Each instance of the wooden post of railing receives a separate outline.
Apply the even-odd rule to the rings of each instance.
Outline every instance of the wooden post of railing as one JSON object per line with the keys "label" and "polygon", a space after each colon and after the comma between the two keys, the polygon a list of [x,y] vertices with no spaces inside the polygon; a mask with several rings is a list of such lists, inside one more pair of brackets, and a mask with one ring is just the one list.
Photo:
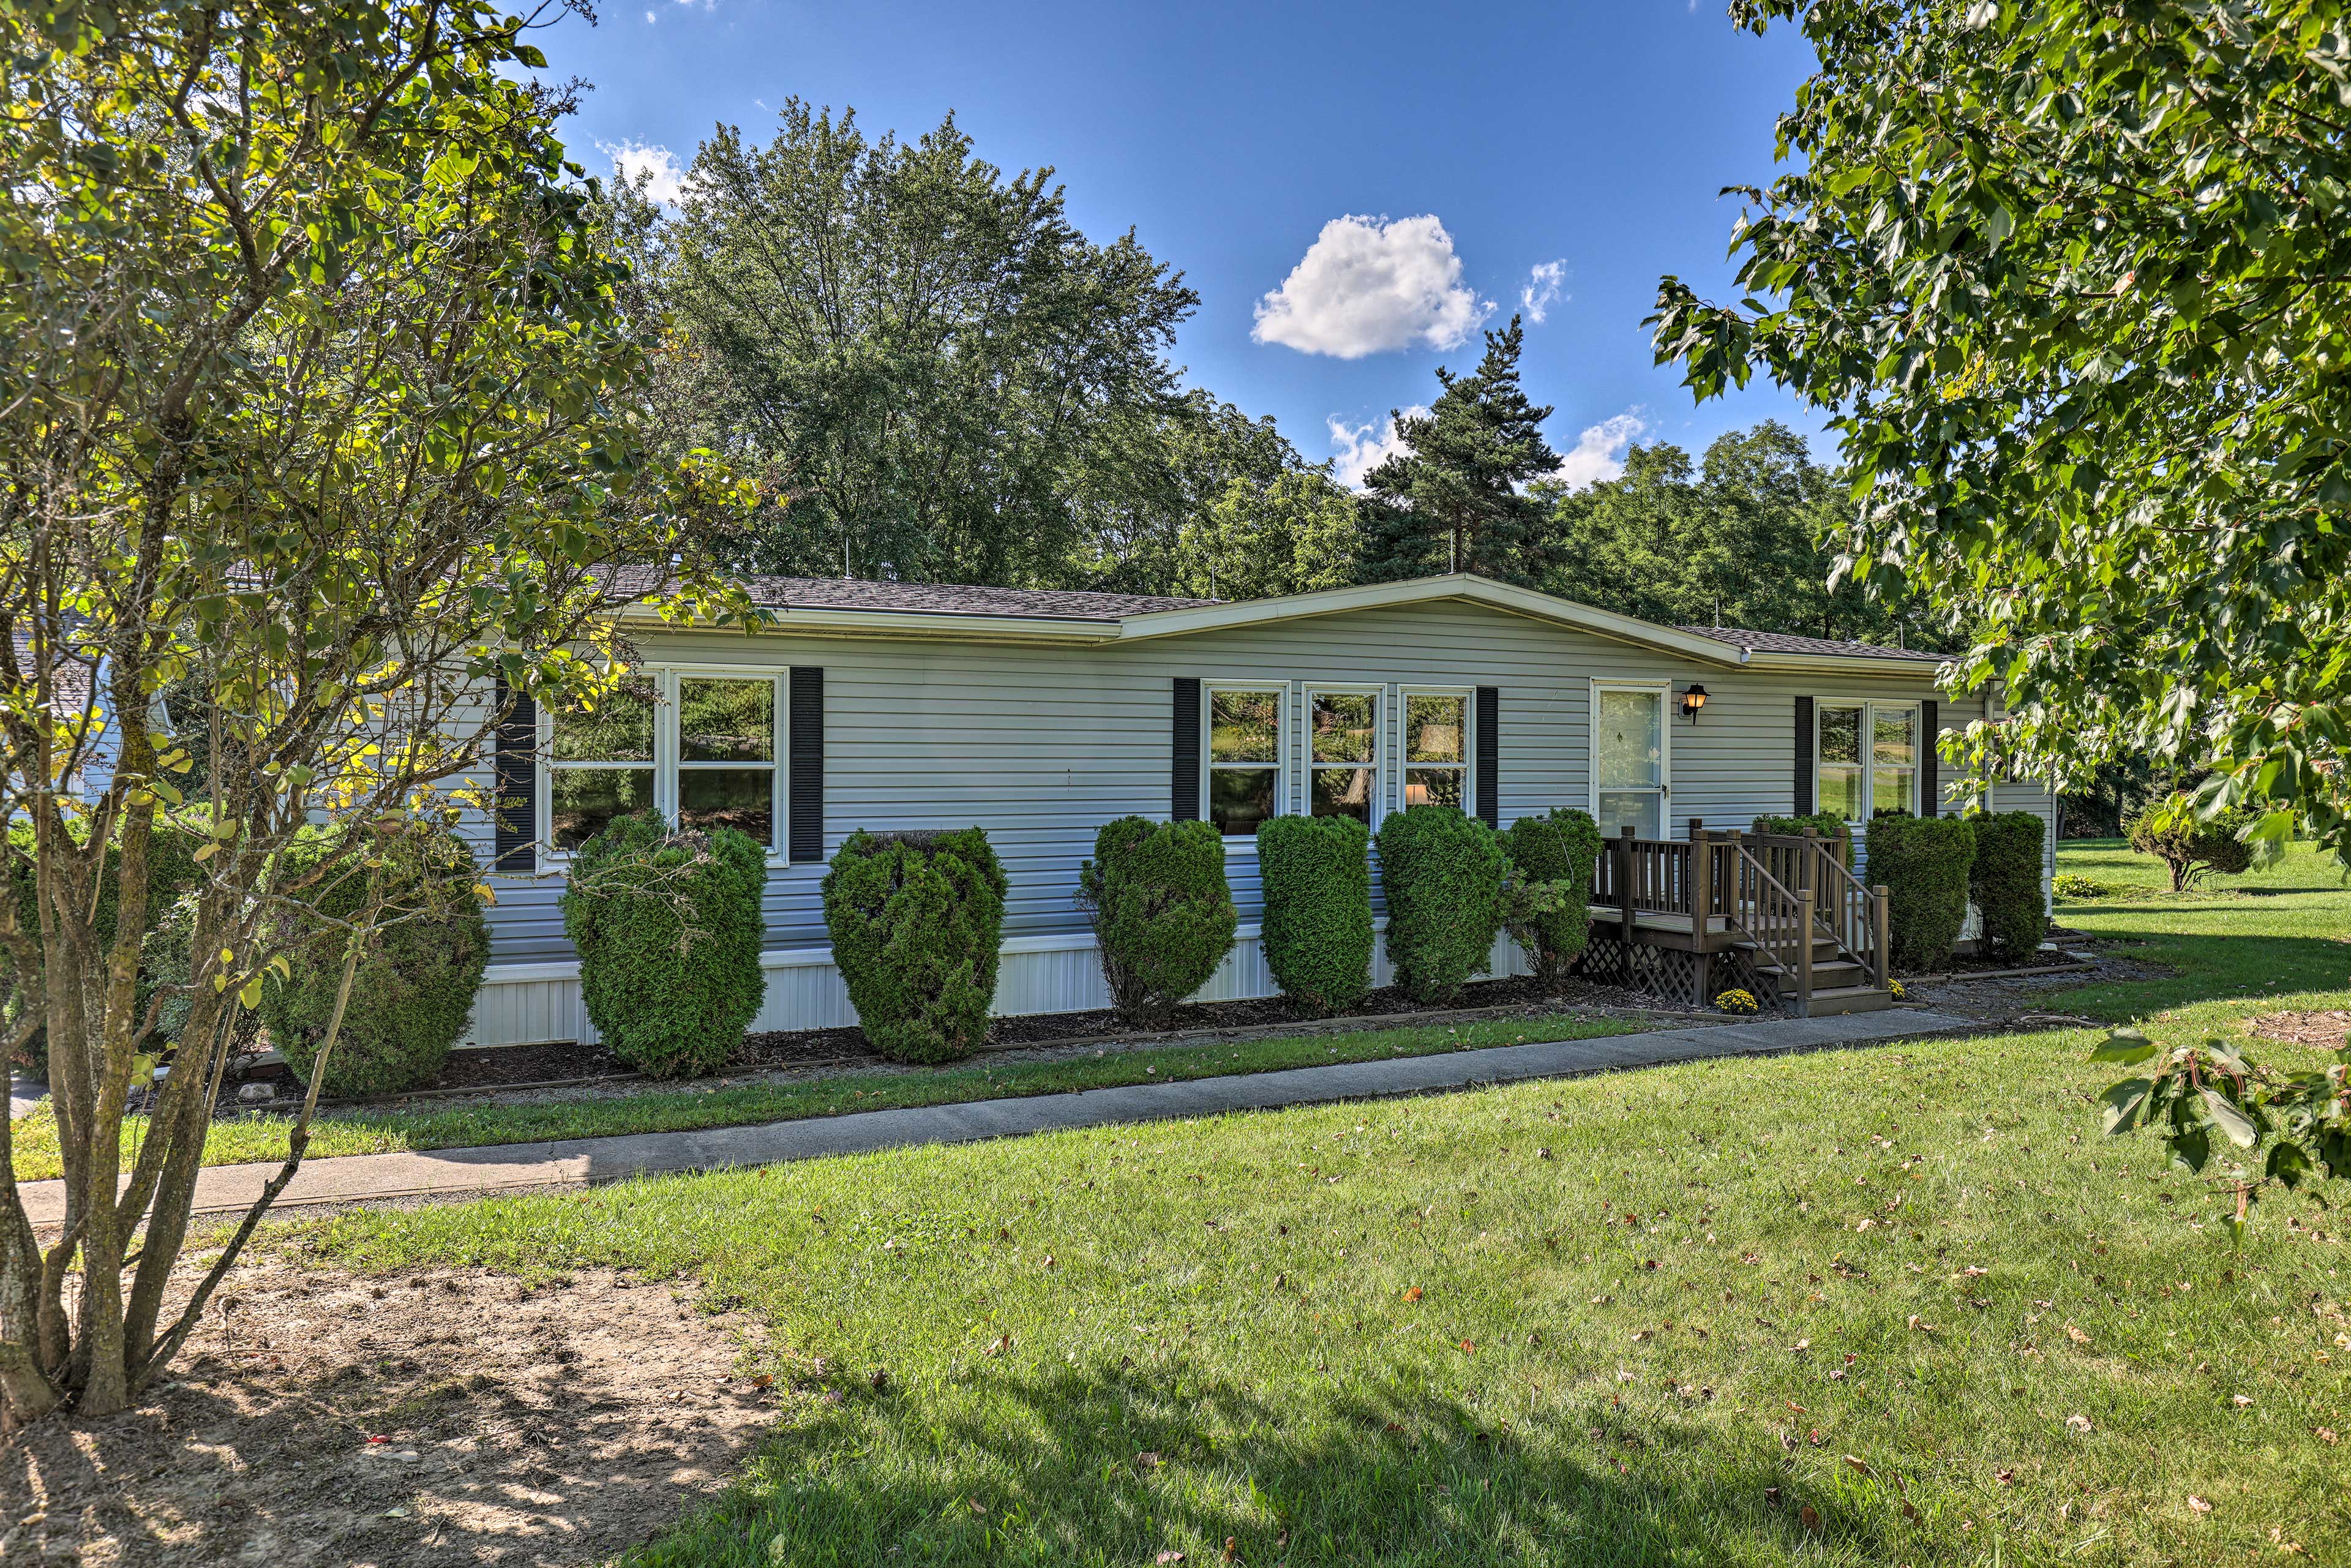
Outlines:
{"label": "wooden post of railing", "polygon": [[1876,984],[1879,988],[1890,988],[1890,924],[1888,915],[1889,892],[1887,886],[1879,884],[1871,888],[1876,972]]}
{"label": "wooden post of railing", "polygon": [[1618,893],[1620,900],[1622,940],[1628,947],[1633,945],[1635,922],[1635,844],[1637,830],[1628,823],[1622,828],[1616,848]]}
{"label": "wooden post of railing", "polygon": [[1696,819],[1692,819],[1690,834],[1692,866],[1690,883],[1694,937],[1698,951],[1702,955],[1711,950],[1712,945],[1710,919],[1713,898],[1713,878],[1712,839]]}
{"label": "wooden post of railing", "polygon": [[1813,983],[1813,939],[1814,895],[1810,887],[1798,892],[1797,986],[1798,1016],[1809,1016]]}

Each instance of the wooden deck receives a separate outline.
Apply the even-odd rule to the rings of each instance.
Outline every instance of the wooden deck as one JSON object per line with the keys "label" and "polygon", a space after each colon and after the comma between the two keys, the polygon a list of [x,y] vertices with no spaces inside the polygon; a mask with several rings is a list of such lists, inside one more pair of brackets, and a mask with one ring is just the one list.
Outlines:
{"label": "wooden deck", "polygon": [[1641,840],[1629,828],[1604,844],[1595,868],[1591,906],[1592,941],[1583,965],[1587,976],[1709,1004],[1725,989],[1747,988],[1762,1003],[1801,1016],[1873,1009],[1890,1005],[1886,888],[1863,886],[1845,865],[1844,842],[1808,832],[1802,837],[1710,831],[1693,820],[1687,840]]}

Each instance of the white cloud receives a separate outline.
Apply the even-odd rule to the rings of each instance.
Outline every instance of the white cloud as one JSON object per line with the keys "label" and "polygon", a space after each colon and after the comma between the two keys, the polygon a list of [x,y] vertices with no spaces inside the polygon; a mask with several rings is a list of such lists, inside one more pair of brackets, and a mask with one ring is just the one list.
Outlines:
{"label": "white cloud", "polygon": [[1533,323],[1541,324],[1546,320],[1548,307],[1567,298],[1562,291],[1565,269],[1563,259],[1536,264],[1531,268],[1529,283],[1520,290],[1521,313]]}
{"label": "white cloud", "polygon": [[610,157],[618,174],[632,183],[640,183],[647,196],[666,205],[676,204],[681,198],[685,173],[673,152],[664,145],[632,141],[611,143],[598,141],[599,150]]}
{"label": "white cloud", "polygon": [[1625,447],[1649,431],[1646,421],[1635,409],[1611,417],[1582,431],[1574,448],[1564,455],[1553,476],[1572,488],[1582,488],[1597,482],[1613,480],[1623,475]]}
{"label": "white cloud", "polygon": [[1457,347],[1480,326],[1492,308],[1461,280],[1462,265],[1440,220],[1432,214],[1392,220],[1348,214],[1330,221],[1280,287],[1264,295],[1256,307],[1253,340],[1349,360],[1419,344],[1441,350]]}
{"label": "white cloud", "polygon": [[1352,426],[1334,415],[1326,419],[1334,455],[1334,478],[1351,490],[1361,490],[1365,474],[1390,456],[1406,449],[1397,429],[1398,416],[1408,419],[1425,416],[1429,412],[1425,406],[1416,405],[1392,414],[1380,423]]}

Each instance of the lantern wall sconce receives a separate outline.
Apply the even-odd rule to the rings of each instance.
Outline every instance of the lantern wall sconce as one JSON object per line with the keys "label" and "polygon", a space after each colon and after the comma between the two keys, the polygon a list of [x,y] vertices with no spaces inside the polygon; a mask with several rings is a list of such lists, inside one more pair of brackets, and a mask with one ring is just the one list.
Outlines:
{"label": "lantern wall sconce", "polygon": [[1702,685],[1694,684],[1683,693],[1681,714],[1695,725],[1700,711],[1708,700],[1708,694]]}

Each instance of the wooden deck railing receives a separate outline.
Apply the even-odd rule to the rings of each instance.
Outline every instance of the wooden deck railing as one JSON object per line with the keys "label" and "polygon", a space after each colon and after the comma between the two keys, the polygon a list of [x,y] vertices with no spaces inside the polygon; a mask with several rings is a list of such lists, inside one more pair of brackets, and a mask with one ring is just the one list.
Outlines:
{"label": "wooden deck railing", "polygon": [[1695,820],[1686,841],[1641,839],[1629,827],[1604,843],[1595,866],[1592,902],[1600,919],[1614,911],[1629,943],[1636,927],[1679,928],[1701,952],[1749,941],[1768,953],[1809,990],[1813,942],[1830,940],[1844,956],[1861,964],[1873,985],[1884,987],[1888,977],[1886,889],[1865,886],[1846,866],[1844,842],[1814,835],[1774,835],[1706,830]]}

